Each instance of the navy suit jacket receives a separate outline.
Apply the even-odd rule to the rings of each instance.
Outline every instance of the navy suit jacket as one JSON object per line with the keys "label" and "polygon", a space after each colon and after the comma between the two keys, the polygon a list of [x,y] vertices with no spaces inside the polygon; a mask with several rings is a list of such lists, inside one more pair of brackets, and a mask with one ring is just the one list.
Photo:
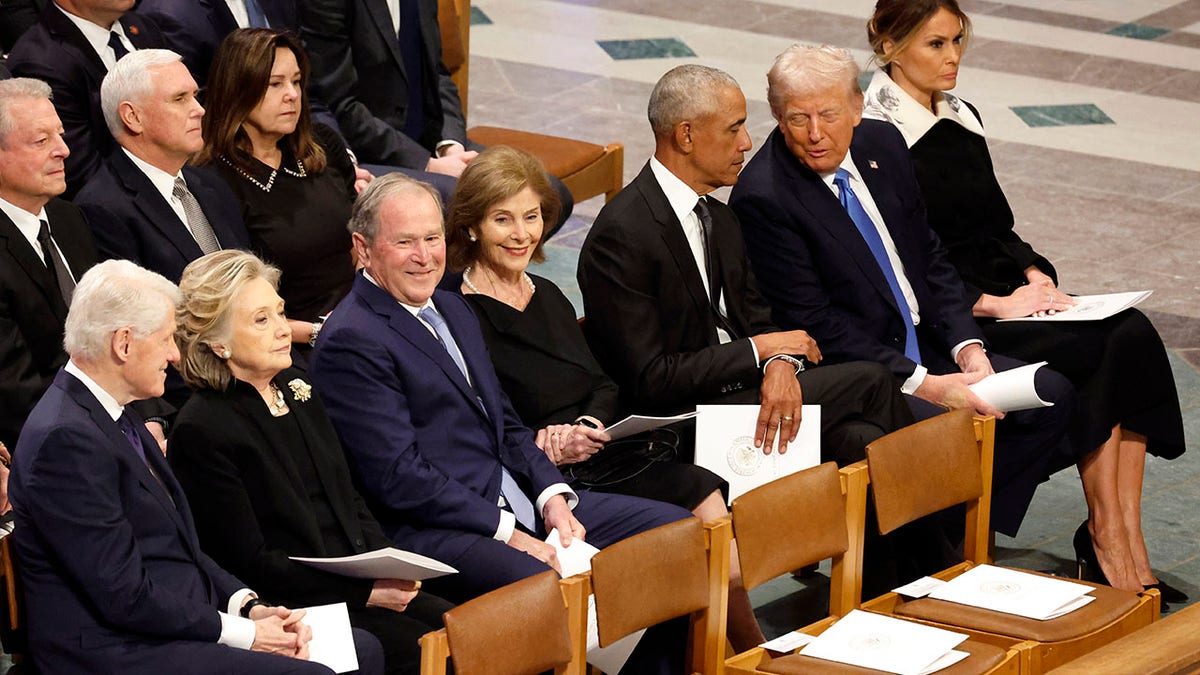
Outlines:
{"label": "navy suit jacket", "polygon": [[[9,488],[19,526],[14,534],[26,596],[31,654],[42,673],[94,672],[96,664],[122,664],[144,646],[174,640],[216,642],[222,626],[217,612],[242,585],[201,552],[187,500],[152,437],[137,424],[149,463],[162,482],[156,479],[94,395],[75,377],[62,370],[31,414],[16,450]],[[168,672],[173,664],[152,662],[149,654],[137,661],[143,666],[123,672]]]}
{"label": "navy suit jacket", "polygon": [[[887,365],[900,381],[909,378],[917,365],[904,355],[905,329],[901,312],[877,262],[845,209],[820,177],[799,162],[777,128],[742,172],[729,200],[741,223],[747,251],[764,294],[772,306],[774,322],[784,329],[806,329],[819,343],[822,353],[831,363],[866,359]],[[926,219],[925,209],[906,146],[899,132],[889,123],[864,119],[854,132],[850,150],[856,166],[881,213],[917,299],[921,321],[917,332],[924,365],[937,374],[957,370],[949,356],[952,347],[967,339],[983,339],[961,281]]]}
{"label": "navy suit jacket", "polygon": [[[100,105],[100,85],[108,69],[81,32],[53,2],[49,2],[42,12],[38,22],[19,40],[8,57],[7,65],[15,77],[31,77],[46,81],[52,88],[54,105],[66,131],[65,139],[71,154],[66,160],[67,198],[71,198],[99,168],[102,160],[115,149],[116,144],[104,121]],[[164,36],[153,22],[133,12],[126,12],[120,21],[126,35],[136,49],[167,47]]]}
{"label": "navy suit jacket", "polygon": [[[200,87],[205,86],[213,57],[225,36],[239,27],[225,0],[143,0],[138,7],[138,13],[155,21],[161,29],[170,48],[180,54]],[[299,31],[299,12],[295,0],[258,0],[271,29]]]}
{"label": "navy suit jacket", "polygon": [[[177,283],[187,264],[203,255],[201,248],[180,218],[146,176],[122,150],[118,149],[110,156],[74,201],[82,209],[94,235],[101,259],[128,259]],[[218,174],[185,166],[182,171],[189,189],[203,210],[223,249],[248,249],[251,243],[242,218],[240,203],[228,185]]]}
{"label": "navy suit jacket", "polygon": [[[419,0],[420,26],[428,66],[423,79],[425,87],[423,101],[408,101],[408,81],[400,51],[397,32],[393,28],[386,0],[306,0],[302,6],[302,31],[313,66],[313,93],[331,107],[342,133],[360,161],[424,170],[438,141],[449,139],[474,148],[467,139],[460,96],[442,59],[440,30],[437,15],[437,0]],[[419,138],[409,138],[403,131],[410,107],[424,106],[425,126]]]}
{"label": "navy suit jacket", "polygon": [[532,502],[548,487],[565,479],[535,443],[532,433],[520,422],[495,374],[475,314],[461,295],[438,290],[432,301],[445,318],[472,376],[469,384],[436,337],[388,293],[359,274],[349,294],[337,306],[325,324],[315,350],[310,373],[349,458],[356,477],[387,534],[404,547],[437,558],[456,559],[478,537],[455,537],[458,532],[492,538],[498,528],[502,464],[512,474]]}
{"label": "navy suit jacket", "polygon": [[[29,242],[6,215],[0,212],[0,440],[10,448],[15,447],[23,423],[67,359],[62,347],[63,329],[68,309],[45,264]],[[45,207],[51,232],[74,276],[78,279],[97,261],[97,254],[82,213],[68,202],[53,198]]]}

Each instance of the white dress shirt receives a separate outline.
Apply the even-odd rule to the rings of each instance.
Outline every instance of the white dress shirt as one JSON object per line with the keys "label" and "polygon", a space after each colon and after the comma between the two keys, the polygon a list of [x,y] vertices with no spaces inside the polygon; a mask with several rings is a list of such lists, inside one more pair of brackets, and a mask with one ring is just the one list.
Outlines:
{"label": "white dress shirt", "polygon": [[[552,497],[560,494],[564,496],[569,508],[573,509],[579,501],[577,494],[564,482],[552,484],[543,490],[534,503],[537,515],[541,515],[546,504]],[[493,538],[504,543],[508,542],[515,530],[516,519],[512,512],[504,508],[507,504],[502,494],[497,505],[501,507],[499,524]],[[398,301],[397,303],[416,318],[440,343],[441,340],[432,326],[419,316],[419,312],[427,307],[432,307],[445,318],[430,298],[420,306],[414,306]],[[363,274],[366,279],[377,286],[380,284],[365,270]],[[464,374],[470,385],[471,383],[469,372]]]}
{"label": "white dress shirt", "polygon": [[[863,181],[848,149],[839,168],[847,170],[851,187],[876,229],[881,239],[902,294],[905,299],[914,327],[921,325],[920,308],[893,240],[867,186]],[[924,366],[917,364],[913,372],[901,386],[902,393],[911,394],[922,384],[929,370]],[[823,180],[836,197],[840,198],[840,192],[834,182],[836,171],[822,176]],[[961,349],[970,344],[983,342],[975,339],[969,339],[955,346],[952,350],[951,357],[956,358]]]}
{"label": "white dress shirt", "polygon": [[[14,224],[31,246],[36,256],[50,268],[50,262],[46,260],[38,239],[42,220],[49,221],[44,207],[35,215],[0,198],[0,209]],[[51,235],[51,241],[71,276],[73,280],[77,281],[78,275],[75,271],[71,270],[69,262],[56,241]]]}
{"label": "white dress shirt", "polygon": [[248,12],[244,0],[225,0],[226,3],[233,17],[239,28],[246,28],[250,27]]}
{"label": "white dress shirt", "polygon": [[181,222],[194,237],[182,203],[174,194],[175,181],[179,174],[172,175],[148,163],[129,152],[125,147],[120,148],[132,162],[139,168],[176,214]]}
{"label": "white dress shirt", "polygon": [[[239,611],[246,597],[255,595],[249,588],[243,588],[234,593],[229,599],[227,605],[227,612],[217,611],[222,625],[218,643],[232,647],[249,650],[255,640],[255,623],[249,619],[239,616]],[[69,360],[63,370],[78,379],[89,390],[112,420],[115,422],[123,415],[124,407],[110,394],[84,372],[73,360]]]}
{"label": "white dress shirt", "polygon": [[109,45],[110,33],[116,33],[122,43],[129,52],[137,51],[126,35],[119,21],[113,23],[111,28],[106,28],[68,12],[56,3],[55,5],[72,23],[78,27],[87,41],[92,47],[103,62],[107,70],[111,70],[115,66],[116,57]]}

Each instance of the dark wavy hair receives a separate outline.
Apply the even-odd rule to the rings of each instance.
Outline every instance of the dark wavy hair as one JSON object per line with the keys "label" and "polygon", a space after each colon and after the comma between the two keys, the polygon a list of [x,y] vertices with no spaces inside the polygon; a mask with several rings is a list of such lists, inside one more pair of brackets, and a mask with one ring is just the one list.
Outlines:
{"label": "dark wavy hair", "polygon": [[260,28],[234,30],[223,40],[212,63],[204,100],[206,111],[203,121],[204,148],[198,155],[194,163],[203,164],[222,158],[248,172],[252,166],[252,142],[243,127],[245,121],[266,95],[277,49],[286,48],[294,54],[301,73],[301,103],[296,129],[281,141],[309,173],[321,173],[326,167],[326,155],[313,137],[307,89],[310,73],[310,62],[299,39],[293,33]]}

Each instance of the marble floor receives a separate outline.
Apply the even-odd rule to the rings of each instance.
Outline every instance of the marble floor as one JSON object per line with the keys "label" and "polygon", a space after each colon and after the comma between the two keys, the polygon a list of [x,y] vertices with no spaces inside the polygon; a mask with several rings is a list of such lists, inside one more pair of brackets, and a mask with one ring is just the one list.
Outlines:
{"label": "marble floor", "polygon": [[[956,92],[980,108],[1000,178],[1016,214],[1020,234],[1057,265],[1064,289],[1077,294],[1153,288],[1154,293],[1143,305],[1169,346],[1189,432],[1189,452],[1176,461],[1148,460],[1144,497],[1144,522],[1151,557],[1163,578],[1200,598],[1200,411],[1200,103],[1200,0],[960,0],[975,22]],[[793,42],[830,43],[851,49],[865,69],[870,67],[864,26],[875,0],[477,0],[473,13],[468,123],[497,125],[625,146],[627,182],[638,172],[654,147],[644,112],[650,89],[661,73],[680,63],[695,62],[720,67],[737,77],[749,100],[749,130],[756,147],[774,127],[766,102],[765,73],[775,55]],[[997,537],[997,558],[1015,566],[1068,573],[1075,568],[1070,535],[1087,514],[1077,474],[1067,470],[1041,488],[1018,538]],[[752,593],[768,634],[784,633],[821,608],[822,583],[782,578]],[[564,230],[548,246],[549,259],[540,272],[558,281],[579,306],[574,274],[579,246],[603,201],[581,202]]]}

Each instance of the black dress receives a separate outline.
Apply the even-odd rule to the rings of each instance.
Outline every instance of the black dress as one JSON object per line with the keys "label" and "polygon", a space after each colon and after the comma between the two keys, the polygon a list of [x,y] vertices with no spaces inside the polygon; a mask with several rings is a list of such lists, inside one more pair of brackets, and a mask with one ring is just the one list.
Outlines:
{"label": "black dress", "polygon": [[[1147,451],[1167,459],[1178,457],[1185,450],[1182,417],[1176,388],[1165,347],[1150,321],[1140,312],[1132,308],[1102,321],[1062,322],[1000,322],[984,318],[977,319],[992,350],[1030,362],[1044,361],[1071,380],[1081,397],[1073,436],[1079,448],[1089,450],[1103,444],[1115,424],[1148,437]],[[1005,297],[1027,282],[1023,271],[1031,265],[1058,281],[1053,265],[1014,232],[1014,215],[996,177],[985,137],[944,116],[929,127],[909,148],[926,203],[929,222],[945,246],[951,260],[962,277],[972,304],[983,294]],[[889,87],[894,97],[906,97],[887,107],[888,116],[907,136],[929,120],[919,121],[911,105],[920,106],[896,85]],[[959,115],[979,114],[973,106],[946,94],[945,101]],[[875,93],[883,74],[877,74],[867,95],[874,103],[881,99]]]}
{"label": "black dress", "polygon": [[[604,373],[590,351],[576,319],[572,305],[553,282],[531,274],[536,290],[524,312],[483,294],[465,294],[480,320],[481,328],[502,387],[524,423],[535,430],[554,424],[571,424],[581,415],[591,415],[608,425],[618,421],[618,388]],[[651,463],[637,475],[617,482],[587,482],[582,485],[594,490],[649,498],[674,504],[692,510],[715,490],[728,491],[726,482],[712,472],[692,464],[692,449],[680,447],[677,461]],[[603,449],[592,459],[577,466],[591,464],[603,453],[619,449],[614,446]],[[563,472],[569,472],[574,465],[566,465]]]}
{"label": "black dress", "polygon": [[271,178],[272,168],[254,159],[248,176],[219,158],[213,164],[237,195],[254,252],[281,269],[280,292],[290,318],[312,321],[330,311],[349,289],[354,276],[350,236],[346,227],[355,197],[353,166],[341,141],[331,129],[314,124],[314,138],[326,153],[327,166],[321,173],[301,175],[297,161],[285,147],[280,167],[268,190],[263,189]]}
{"label": "black dress", "polygon": [[307,401],[296,395],[309,380],[296,368],[283,371],[273,380],[284,394],[290,413],[274,418],[257,392],[249,384],[234,379],[227,391],[199,390],[179,413],[170,438],[169,462],[189,501],[202,548],[217,563],[260,592],[267,602],[299,607],[346,601],[352,625],[377,635],[384,647],[387,674],[417,674],[421,655],[417,641],[424,633],[442,627],[441,614],[452,606],[438,597],[421,591],[403,613],[365,606],[374,582],[322,572],[290,560],[288,556],[333,557],[352,555],[392,545],[354,488],[341,446],[317,396],[310,389]]}

